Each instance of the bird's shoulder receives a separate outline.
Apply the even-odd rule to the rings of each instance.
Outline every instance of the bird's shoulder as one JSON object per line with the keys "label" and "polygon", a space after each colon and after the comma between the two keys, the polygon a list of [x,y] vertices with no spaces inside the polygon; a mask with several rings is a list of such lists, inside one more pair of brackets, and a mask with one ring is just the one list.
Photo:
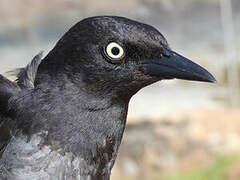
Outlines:
{"label": "bird's shoulder", "polygon": [[43,55],[43,51],[42,51],[35,56],[34,57],[27,66],[26,66],[22,68],[16,69],[12,71],[13,75],[15,75],[17,79],[16,80],[17,83],[22,89],[27,88],[34,88],[34,84],[36,75],[38,70],[38,68],[42,60]]}
{"label": "bird's shoulder", "polygon": [[9,106],[8,102],[10,98],[19,92],[20,90],[19,86],[15,83],[9,80],[5,77],[1,75],[0,76],[0,118],[0,155],[1,153],[8,142],[10,137],[11,137],[11,129],[15,126],[13,121],[12,120],[11,115],[9,112]]}
{"label": "bird's shoulder", "polygon": [[28,97],[27,94],[31,94],[31,93],[34,89],[34,82],[38,67],[41,61],[42,57],[42,52],[41,52],[33,58],[31,62],[25,67],[17,70],[11,71],[12,75],[15,74],[17,78],[16,81],[12,81],[0,74],[0,100],[1,98],[0,105],[0,155],[1,155],[5,148],[5,147],[10,140],[16,129],[17,129],[18,125],[22,123],[21,121],[17,121],[15,116],[15,112],[18,110],[22,111],[22,107],[20,106],[21,102],[22,102],[26,101],[24,97],[24,96]]}

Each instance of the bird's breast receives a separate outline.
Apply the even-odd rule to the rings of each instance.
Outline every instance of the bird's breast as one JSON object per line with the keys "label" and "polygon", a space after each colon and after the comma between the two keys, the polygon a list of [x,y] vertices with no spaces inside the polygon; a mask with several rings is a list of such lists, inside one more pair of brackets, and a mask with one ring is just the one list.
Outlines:
{"label": "bird's breast", "polygon": [[13,137],[3,153],[2,157],[0,161],[0,179],[17,180],[83,180],[90,180],[109,179],[111,164],[107,166],[102,168],[103,172],[99,172],[98,169],[99,168],[97,163],[89,163],[85,157],[77,156],[70,152],[62,153],[65,151],[63,149],[53,150],[50,145],[42,145],[43,139],[47,132],[42,132],[34,135],[29,140],[27,136],[21,135]]}

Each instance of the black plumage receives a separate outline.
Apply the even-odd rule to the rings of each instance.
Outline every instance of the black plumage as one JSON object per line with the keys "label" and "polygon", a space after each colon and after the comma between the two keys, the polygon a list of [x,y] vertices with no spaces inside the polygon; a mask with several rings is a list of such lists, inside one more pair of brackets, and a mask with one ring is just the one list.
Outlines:
{"label": "black plumage", "polygon": [[203,68],[180,55],[170,49],[166,40],[161,33],[151,26],[122,17],[110,16],[100,16],[85,19],[76,24],[59,40],[54,48],[45,58],[41,60],[41,54],[37,55],[30,64],[20,70],[17,76],[17,82],[12,82],[0,75],[0,118],[0,128],[1,132],[0,143],[1,152],[0,167],[0,179],[18,180],[22,179],[31,180],[49,179],[54,180],[64,179],[73,180],[108,180],[115,160],[125,127],[129,100],[137,91],[146,86],[163,79],[171,79],[175,78],[211,82],[215,82],[214,77]]}

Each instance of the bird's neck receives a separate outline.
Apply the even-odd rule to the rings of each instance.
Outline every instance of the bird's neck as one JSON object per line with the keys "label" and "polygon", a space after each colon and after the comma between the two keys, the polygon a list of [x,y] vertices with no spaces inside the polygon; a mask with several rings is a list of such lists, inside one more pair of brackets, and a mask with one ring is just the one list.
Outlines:
{"label": "bird's neck", "polygon": [[[125,127],[129,100],[123,97],[113,97],[111,93],[104,91],[97,94],[93,93],[90,88],[91,86],[88,87],[84,86],[84,82],[77,85],[66,79],[62,78],[61,81],[54,81],[57,82],[63,82],[65,83],[58,84],[53,82],[47,86],[43,84],[39,84],[37,88],[41,89],[48,99],[51,99],[55,102],[50,102],[50,104],[54,105],[52,113],[54,117],[46,117],[50,119],[44,122],[44,125],[47,129],[53,141],[57,141],[72,152],[74,154],[86,160],[88,165],[93,165],[96,173],[94,174],[90,172],[92,175],[92,179],[98,179],[97,177],[105,177],[109,175],[115,161]],[[106,176],[99,176],[105,172]],[[50,89],[43,89],[47,87]]]}

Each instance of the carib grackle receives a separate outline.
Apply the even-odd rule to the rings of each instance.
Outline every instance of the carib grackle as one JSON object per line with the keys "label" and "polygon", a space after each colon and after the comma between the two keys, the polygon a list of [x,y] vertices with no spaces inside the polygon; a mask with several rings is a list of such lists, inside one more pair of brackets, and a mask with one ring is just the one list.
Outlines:
{"label": "carib grackle", "polygon": [[152,26],[122,17],[110,16],[100,16],[84,19],[75,25],[58,41],[53,49],[42,59],[40,53],[24,68],[19,69],[15,83],[0,75],[0,180],[109,180],[111,171],[115,161],[125,127],[129,102],[130,98],[142,88],[158,81],[166,79],[180,79],[210,82],[216,82],[215,78],[205,69],[172,50],[163,35]]}

